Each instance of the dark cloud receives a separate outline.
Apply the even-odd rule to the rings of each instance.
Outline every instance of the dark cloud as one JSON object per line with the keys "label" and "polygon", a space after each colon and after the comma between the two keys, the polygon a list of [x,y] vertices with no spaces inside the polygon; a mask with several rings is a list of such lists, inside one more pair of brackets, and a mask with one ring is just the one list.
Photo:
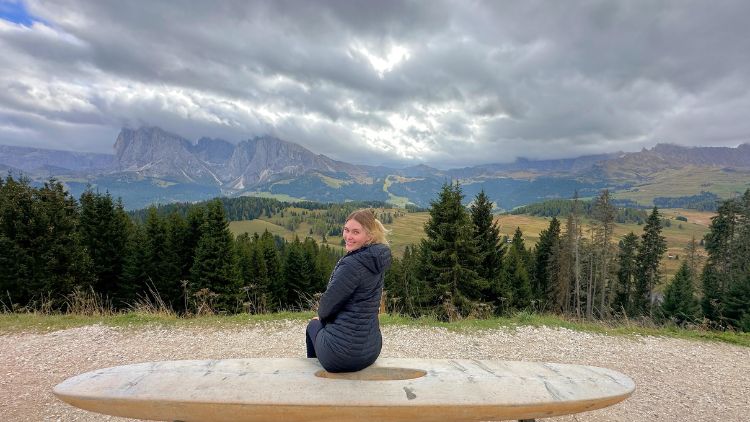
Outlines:
{"label": "dark cloud", "polygon": [[274,135],[335,158],[356,163],[427,163],[439,166],[459,166],[524,158],[555,158],[620,150],[636,150],[662,141],[688,145],[733,145],[750,140],[750,125],[745,117],[750,109],[750,58],[743,43],[750,35],[745,19],[750,13],[750,3],[741,1],[708,2],[687,0],[470,2],[450,1],[220,1],[133,1],[35,0],[27,3],[31,23],[0,22],[0,142],[96,151],[109,150],[120,126],[157,125],[192,139],[204,136],[224,138],[235,142],[263,134]]}

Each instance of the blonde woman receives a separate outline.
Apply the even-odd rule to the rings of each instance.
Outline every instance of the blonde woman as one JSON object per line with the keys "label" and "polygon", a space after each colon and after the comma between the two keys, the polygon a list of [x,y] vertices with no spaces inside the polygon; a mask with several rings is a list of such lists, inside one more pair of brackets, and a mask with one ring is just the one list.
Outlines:
{"label": "blonde woman", "polygon": [[347,254],[339,260],[332,273],[325,292],[321,298],[317,316],[310,320],[306,331],[307,353],[308,358],[317,358],[323,367],[330,372],[351,372],[363,369],[375,362],[381,350],[382,338],[379,326],[378,314],[384,276],[391,263],[391,254],[387,242],[385,229],[372,210],[357,210],[349,215],[343,228],[343,237]]}

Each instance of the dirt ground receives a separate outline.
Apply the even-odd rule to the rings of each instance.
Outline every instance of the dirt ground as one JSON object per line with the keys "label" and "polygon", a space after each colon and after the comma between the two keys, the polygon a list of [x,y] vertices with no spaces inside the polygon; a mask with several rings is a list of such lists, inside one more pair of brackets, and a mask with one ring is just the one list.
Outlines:
{"label": "dirt ground", "polygon": [[[750,421],[750,348],[724,344],[645,336],[617,337],[547,328],[497,329],[466,334],[435,328],[388,326],[383,329],[384,339],[383,357],[426,358],[462,358],[541,361],[591,365],[611,368],[630,376],[636,383],[636,392],[627,400],[609,408],[564,417],[545,419],[551,421]],[[56,399],[52,393],[53,386],[71,376],[99,368],[155,360],[240,358],[255,357],[304,357],[304,322],[282,321],[231,329],[186,328],[113,328],[97,325],[46,333],[0,333],[0,421],[121,421],[125,419],[91,413],[74,408]]]}

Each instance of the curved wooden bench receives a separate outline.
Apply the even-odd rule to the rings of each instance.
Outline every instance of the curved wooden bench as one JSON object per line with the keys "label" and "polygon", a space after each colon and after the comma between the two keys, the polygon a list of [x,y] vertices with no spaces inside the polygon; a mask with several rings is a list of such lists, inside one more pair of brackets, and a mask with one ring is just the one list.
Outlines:
{"label": "curved wooden bench", "polygon": [[56,386],[53,391],[60,399],[83,409],[106,414],[140,419],[182,421],[337,421],[476,421],[538,418],[569,414],[601,408],[620,402],[632,394],[635,388],[633,381],[622,373],[598,367],[548,363],[483,360],[380,359],[372,366],[360,372],[337,374],[325,372],[316,359],[286,358],[282,359],[247,359],[152,362],[101,369],[73,377]]}

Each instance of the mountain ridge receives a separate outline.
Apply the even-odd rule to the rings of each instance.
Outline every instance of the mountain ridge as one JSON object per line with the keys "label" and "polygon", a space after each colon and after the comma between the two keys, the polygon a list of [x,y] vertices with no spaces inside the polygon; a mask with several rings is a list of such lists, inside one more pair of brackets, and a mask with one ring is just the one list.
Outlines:
{"label": "mountain ridge", "polygon": [[[650,184],[651,191],[664,173],[682,171],[686,168],[711,169],[712,175],[719,173],[730,181],[716,189],[720,193],[742,190],[742,177],[750,177],[750,143],[734,147],[687,147],[663,143],[631,153],[617,152],[551,160],[533,160],[520,158],[511,163],[498,163],[443,170],[423,164],[402,168],[350,164],[313,152],[298,144],[269,136],[257,136],[234,144],[222,139],[203,137],[194,142],[156,126],[133,129],[123,128],[114,142],[114,155],[70,152],[0,145],[0,164],[12,173],[25,172],[38,179],[57,177],[77,193],[89,185],[128,197],[135,194],[127,189],[138,190],[138,202],[164,202],[205,199],[206,195],[262,195],[326,202],[373,199],[400,204],[428,205],[443,183],[453,180],[461,181],[467,199],[484,188],[500,209],[508,209],[540,200],[570,197],[577,191],[581,196],[592,195],[606,187],[624,199],[647,200],[660,195],[639,193],[640,187]],[[689,182],[697,185],[685,188],[685,194],[698,194],[711,183]]]}

